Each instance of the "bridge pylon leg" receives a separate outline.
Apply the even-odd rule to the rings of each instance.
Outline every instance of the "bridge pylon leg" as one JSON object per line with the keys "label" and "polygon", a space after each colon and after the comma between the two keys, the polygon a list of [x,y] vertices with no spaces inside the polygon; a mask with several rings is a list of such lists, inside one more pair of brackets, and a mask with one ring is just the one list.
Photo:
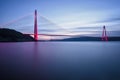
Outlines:
{"label": "bridge pylon leg", "polygon": [[34,17],[34,38],[37,42],[38,40],[38,30],[37,27],[38,29],[37,20],[37,10],[35,10]]}
{"label": "bridge pylon leg", "polygon": [[102,41],[108,41],[107,32],[106,33],[106,28],[107,27],[103,26],[102,38]]}

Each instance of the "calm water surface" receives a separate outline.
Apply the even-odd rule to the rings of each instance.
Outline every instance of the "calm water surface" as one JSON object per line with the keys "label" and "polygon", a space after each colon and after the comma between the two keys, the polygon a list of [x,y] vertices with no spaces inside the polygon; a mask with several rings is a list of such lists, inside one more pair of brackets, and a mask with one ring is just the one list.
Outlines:
{"label": "calm water surface", "polygon": [[0,43],[0,77],[1,79],[0,80],[31,80],[120,80],[120,42],[22,42],[18,43]]}

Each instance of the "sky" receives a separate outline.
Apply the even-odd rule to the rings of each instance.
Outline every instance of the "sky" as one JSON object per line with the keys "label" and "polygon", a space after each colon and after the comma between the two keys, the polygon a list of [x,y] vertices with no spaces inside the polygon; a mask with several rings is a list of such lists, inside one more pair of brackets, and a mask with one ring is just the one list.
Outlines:
{"label": "sky", "polygon": [[[14,27],[8,26],[6,27],[18,29],[19,31],[20,26],[16,26],[19,24],[28,26],[26,28],[24,27],[20,27],[23,29],[20,29],[21,31],[28,32],[32,33],[33,27],[29,27],[34,25],[34,22],[32,18],[34,17],[34,10],[37,9],[38,13],[38,19],[39,31],[40,33],[44,33],[65,34],[82,34],[89,33],[89,31],[98,31],[102,30],[101,26],[106,25],[107,31],[120,31],[120,9],[119,9],[120,7],[119,2],[120,4],[120,0],[0,0],[0,26],[2,26],[11,23],[15,26]],[[23,17],[30,14],[32,17],[30,22],[30,18],[26,19],[28,18],[22,20],[22,19],[18,20],[18,23],[17,20],[21,17]],[[42,23],[44,23],[48,26],[42,26]],[[48,23],[49,25],[49,26],[47,25]],[[23,21],[23,24],[20,23],[22,23]],[[19,21],[21,20],[21,22]],[[12,22],[13,20],[13,24]],[[28,23],[25,23],[26,22]],[[29,23],[29,26],[28,25]]]}

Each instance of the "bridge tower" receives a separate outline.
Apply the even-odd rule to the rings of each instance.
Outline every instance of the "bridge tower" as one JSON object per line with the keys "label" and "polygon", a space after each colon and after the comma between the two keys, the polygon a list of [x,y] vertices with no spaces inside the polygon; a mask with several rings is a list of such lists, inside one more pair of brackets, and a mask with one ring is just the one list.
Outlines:
{"label": "bridge tower", "polygon": [[34,17],[34,38],[37,42],[38,38],[38,30],[37,27],[38,29],[37,20],[37,10],[35,10]]}
{"label": "bridge tower", "polygon": [[102,41],[108,41],[108,39],[106,31],[106,27],[104,25],[103,27],[102,37]]}

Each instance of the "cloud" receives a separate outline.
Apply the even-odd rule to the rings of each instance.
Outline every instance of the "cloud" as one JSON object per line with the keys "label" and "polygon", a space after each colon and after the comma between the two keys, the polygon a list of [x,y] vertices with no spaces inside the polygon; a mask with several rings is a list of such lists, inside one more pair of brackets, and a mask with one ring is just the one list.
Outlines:
{"label": "cloud", "polygon": [[115,22],[120,21],[120,16],[116,16],[118,17],[114,17],[108,18],[100,21],[96,21],[100,23],[107,22]]}
{"label": "cloud", "polygon": [[100,29],[102,27],[79,27],[75,29],[98,29],[99,28]]}

